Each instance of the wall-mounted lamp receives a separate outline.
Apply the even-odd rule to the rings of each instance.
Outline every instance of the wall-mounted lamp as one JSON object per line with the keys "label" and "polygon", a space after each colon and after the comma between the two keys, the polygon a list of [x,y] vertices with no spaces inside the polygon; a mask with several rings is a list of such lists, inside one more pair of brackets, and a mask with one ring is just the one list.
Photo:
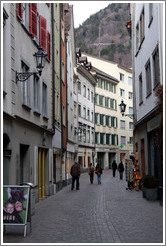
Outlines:
{"label": "wall-mounted lamp", "polygon": [[127,116],[131,118],[132,120],[134,118],[134,114],[125,114],[126,106],[126,104],[122,101],[124,100],[122,100],[119,106],[120,106],[120,111],[122,115],[123,116]]}
{"label": "wall-mounted lamp", "polygon": [[42,46],[39,46],[38,51],[34,54],[33,55],[35,59],[37,72],[27,72],[29,71],[20,73],[19,74],[16,70],[16,82],[19,81],[23,82],[27,80],[31,75],[38,74],[41,76],[42,72],[43,67],[44,68],[47,55],[47,53],[40,47]]}

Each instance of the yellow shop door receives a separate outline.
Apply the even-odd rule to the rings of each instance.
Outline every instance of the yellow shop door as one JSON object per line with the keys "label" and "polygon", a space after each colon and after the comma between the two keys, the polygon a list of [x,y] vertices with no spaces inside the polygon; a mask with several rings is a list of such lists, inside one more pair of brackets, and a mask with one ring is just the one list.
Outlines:
{"label": "yellow shop door", "polygon": [[43,149],[39,148],[38,157],[38,177],[39,193],[39,199],[44,198],[45,196],[45,149]]}

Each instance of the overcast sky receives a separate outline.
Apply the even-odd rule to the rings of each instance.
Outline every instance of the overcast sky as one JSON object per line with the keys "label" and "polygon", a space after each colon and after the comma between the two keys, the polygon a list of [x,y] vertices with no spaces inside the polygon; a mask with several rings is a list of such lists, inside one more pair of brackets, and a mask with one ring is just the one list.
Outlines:
{"label": "overcast sky", "polygon": [[74,24],[75,28],[79,27],[85,20],[95,13],[106,7],[113,2],[107,1],[68,1],[70,2],[68,3],[73,5],[74,20]]}

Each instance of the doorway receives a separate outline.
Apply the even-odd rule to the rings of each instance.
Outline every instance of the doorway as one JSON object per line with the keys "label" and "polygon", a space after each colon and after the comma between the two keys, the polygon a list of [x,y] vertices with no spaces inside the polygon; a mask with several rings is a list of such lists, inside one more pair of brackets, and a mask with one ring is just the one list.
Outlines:
{"label": "doorway", "polygon": [[29,182],[30,180],[30,172],[29,157],[28,153],[29,147],[29,145],[20,144],[20,180],[19,180],[21,185],[22,184],[26,182]]}

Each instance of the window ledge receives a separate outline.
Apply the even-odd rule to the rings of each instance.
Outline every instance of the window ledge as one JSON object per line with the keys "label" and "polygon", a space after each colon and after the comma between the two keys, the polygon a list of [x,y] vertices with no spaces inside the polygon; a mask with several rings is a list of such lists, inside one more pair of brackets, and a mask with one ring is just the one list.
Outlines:
{"label": "window ledge", "polygon": [[41,114],[41,113],[35,110],[34,113],[35,115],[40,116]]}
{"label": "window ledge", "polygon": [[50,119],[46,116],[43,116],[43,119],[47,121]]}
{"label": "window ledge", "polygon": [[31,107],[29,105],[23,104],[22,103],[22,107],[29,111],[31,110]]}

